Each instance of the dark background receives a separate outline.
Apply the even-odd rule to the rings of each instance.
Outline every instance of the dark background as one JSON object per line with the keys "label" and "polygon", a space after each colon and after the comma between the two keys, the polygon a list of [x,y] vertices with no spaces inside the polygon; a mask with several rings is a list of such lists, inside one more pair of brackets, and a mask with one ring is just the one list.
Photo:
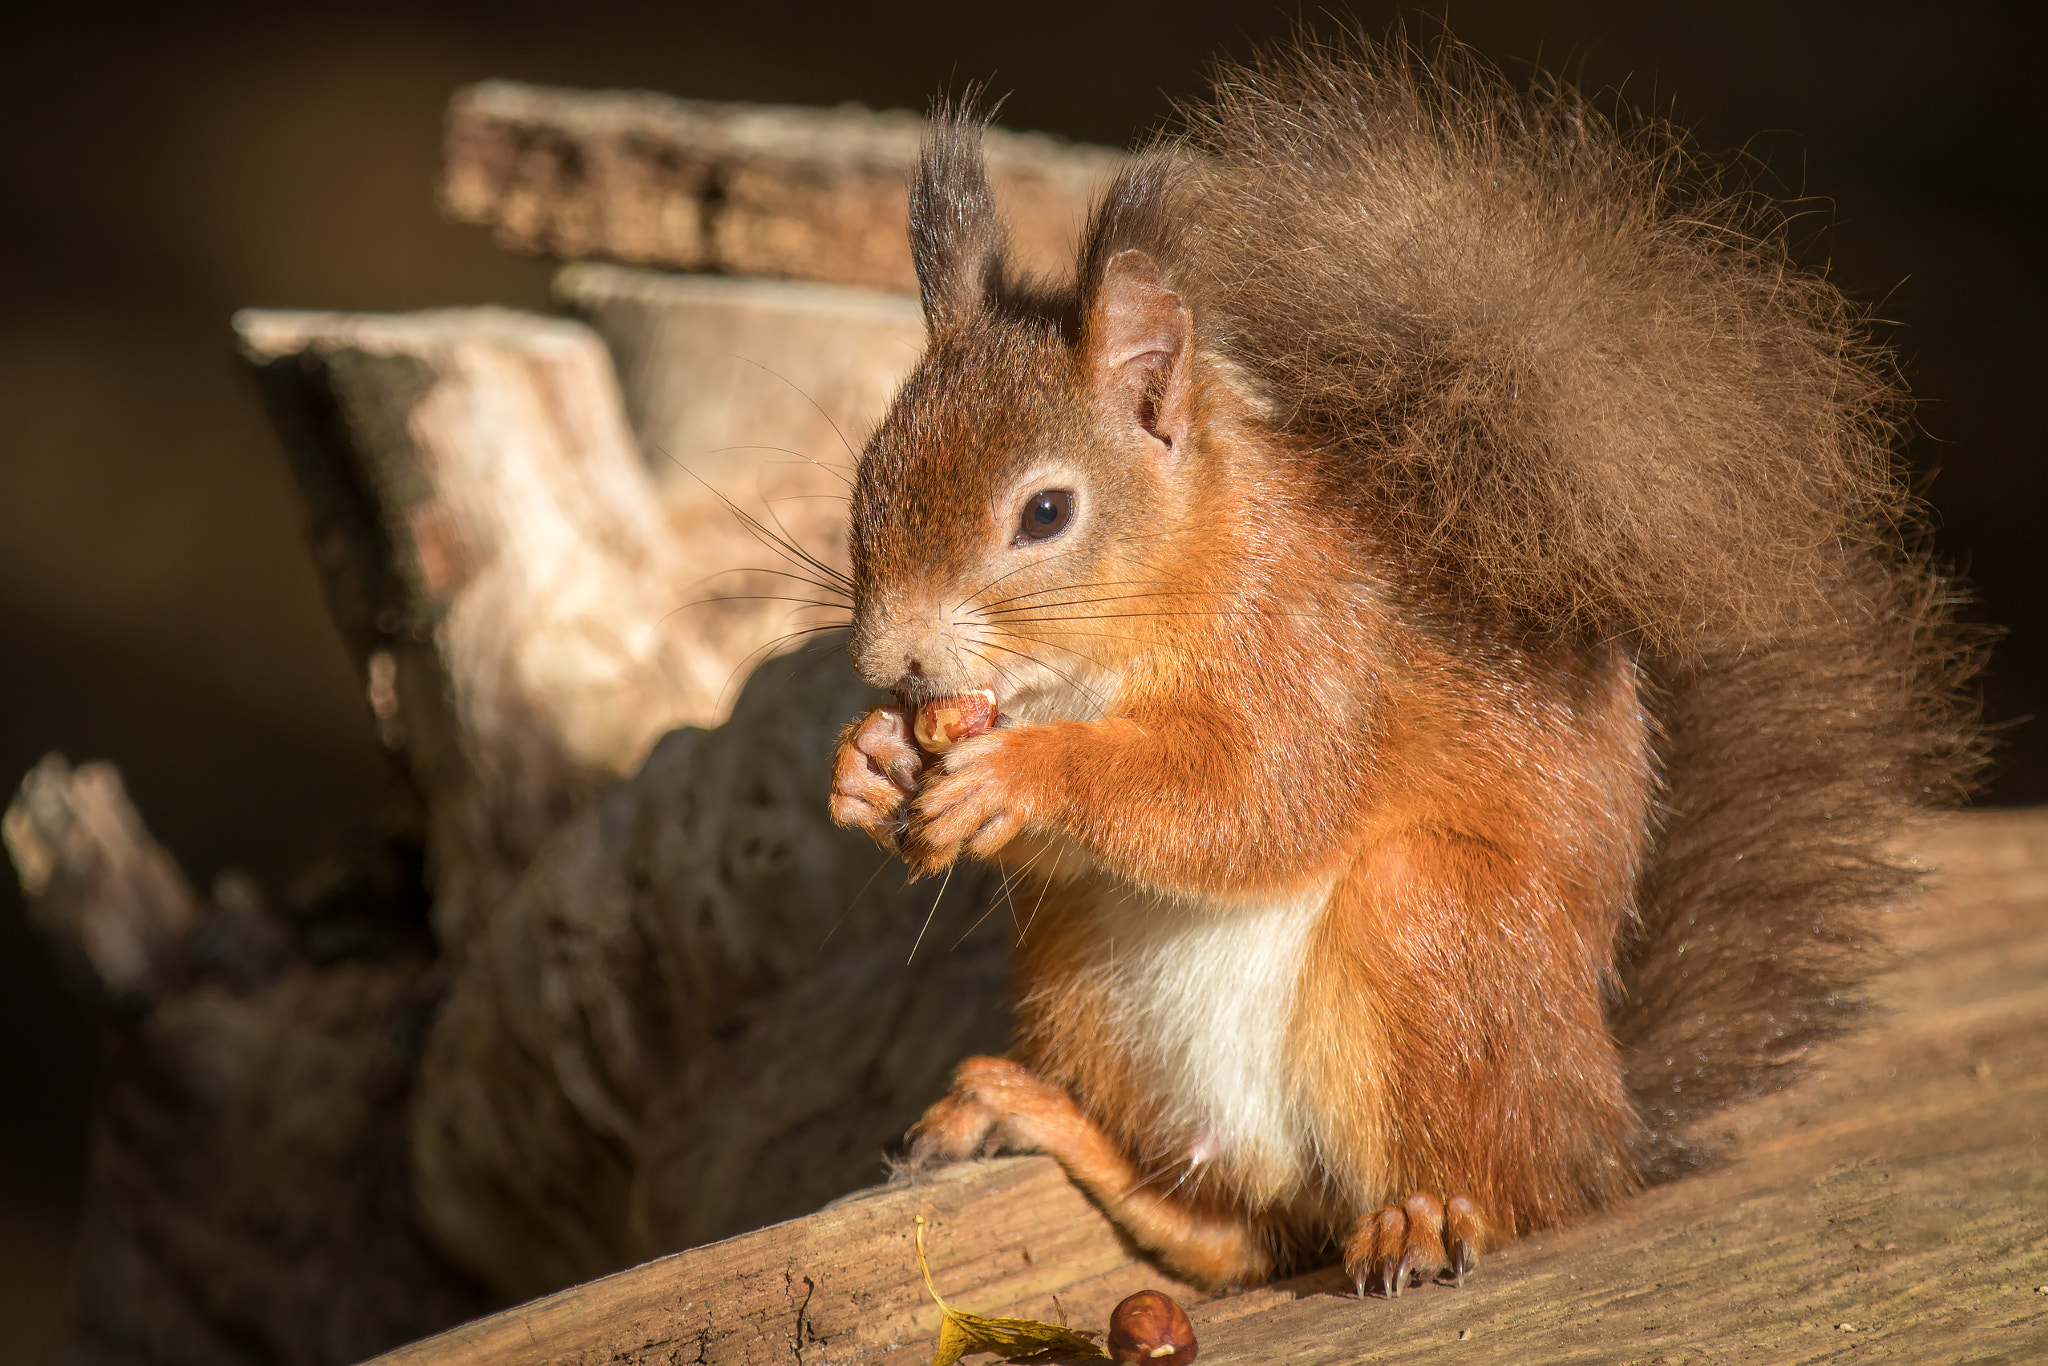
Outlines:
{"label": "dark background", "polygon": [[[1068,3],[1000,7],[727,4],[262,7],[45,18],[0,40],[1,127],[0,466],[0,789],[49,750],[117,761],[150,824],[198,881],[238,865],[275,887],[373,813],[389,782],[297,537],[299,512],[273,441],[230,354],[227,316],[243,304],[382,310],[486,300],[546,309],[549,264],[500,253],[480,231],[441,224],[432,208],[442,106],[454,86],[491,75],[584,86],[639,86],[706,98],[920,107],[938,87],[993,76],[1009,125],[1126,144],[1198,87],[1207,57],[1285,33],[1297,11],[1264,5]],[[2019,5],[1522,3],[1458,3],[1455,31],[1516,73],[1539,61],[1677,118],[1711,151],[1741,150],[1775,195],[1805,198],[1802,248],[1854,295],[1877,305],[1923,408],[1910,454],[1938,514],[1938,548],[1970,570],[1982,620],[2010,626],[1985,683],[1990,714],[2005,722],[2042,710],[2048,659],[2037,526],[2048,505],[2035,410],[2044,358],[2043,173],[2048,164],[2035,39]],[[60,989],[9,874],[0,877],[0,1359],[33,1358],[56,1326],[79,1186],[92,1062],[90,1022]],[[1989,802],[2048,801],[2048,726],[2010,730]],[[1379,33],[1397,9],[1364,4],[1349,11]]]}

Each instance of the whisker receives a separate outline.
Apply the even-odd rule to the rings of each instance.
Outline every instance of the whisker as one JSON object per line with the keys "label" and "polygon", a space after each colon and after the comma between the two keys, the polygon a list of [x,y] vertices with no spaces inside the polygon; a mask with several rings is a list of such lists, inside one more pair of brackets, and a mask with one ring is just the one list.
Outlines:
{"label": "whisker", "polygon": [[804,564],[838,583],[842,584],[850,591],[854,586],[850,576],[804,549],[793,540],[771,530],[763,523],[741,509],[722,493],[718,495],[739,520],[744,528],[765,546],[782,554],[793,562]]}
{"label": "whisker", "polygon": [[1032,561],[1018,566],[991,580],[986,584],[970,593],[951,609],[955,613],[998,584],[1037,565],[1052,561],[1072,552],[1067,550],[1046,557],[1043,561]]}
{"label": "whisker", "polygon": [[[1064,608],[1156,598],[1181,598],[1202,596],[1202,593],[1182,590],[1120,594],[1096,598],[1062,599],[1046,603],[1012,607],[983,607],[978,609],[983,616],[1004,616],[1027,612],[1052,610]],[[1209,595],[1223,597],[1231,596],[1218,592]]]}
{"label": "whisker", "polygon": [[[1000,626],[986,626],[984,630],[1001,630],[1005,636],[1052,646],[1099,665],[1100,661],[1051,639],[1032,635],[1015,629],[1015,623],[1005,623]],[[1130,634],[1092,631],[1066,631],[1061,634],[1069,637],[1137,642],[1139,638]]]}
{"label": "whisker", "polygon": [[[1017,567],[998,576],[971,593],[954,607],[956,611],[1005,580],[1034,566],[1041,565],[1073,553],[1078,546],[1061,551],[1042,560],[1035,560]],[[1126,544],[1134,541],[1159,538],[1164,532],[1145,536],[1126,535],[1112,538],[1109,544]],[[1051,591],[1061,591],[1059,588],[1019,594],[1014,598],[1001,600],[998,604]],[[1150,582],[1172,582],[1164,579]]]}
{"label": "whisker", "polygon": [[939,891],[913,945],[910,955],[906,959],[906,966],[910,965],[925,933],[929,928],[938,907],[944,896],[954,870],[958,866],[957,861],[948,867],[942,882]]}
{"label": "whisker", "polygon": [[850,590],[854,587],[850,576],[818,558],[787,537],[778,536],[757,518],[746,512],[733,500],[688,466],[677,460],[665,450],[655,448],[724,504],[744,528],[765,546],[791,560],[806,565]]}
{"label": "whisker", "polygon": [[764,594],[727,594],[696,599],[681,605],[676,610],[712,603],[746,601],[785,602],[821,608],[843,608],[845,604],[806,598]]}
{"label": "whisker", "polygon": [[[851,446],[836,422],[826,410],[800,386],[766,365],[735,353],[728,353],[735,359],[755,366],[779,380],[801,396],[824,418],[851,458],[858,462],[859,455]],[[812,461],[822,468],[851,484],[853,480],[820,462]]]}
{"label": "whisker", "polygon": [[[798,544],[795,537],[781,520],[775,505],[781,501],[790,501],[794,499],[770,499],[761,493],[757,479],[756,493],[774,524],[780,541],[795,548]],[[827,570],[825,562],[799,549],[805,559],[823,570]]]}
{"label": "whisker", "polygon": [[1054,594],[1102,589],[1170,586],[1174,581],[1166,579],[1126,579],[1128,580],[1087,581],[1020,593],[978,605],[977,610],[986,613],[998,613],[1013,609],[1012,604],[1026,604],[1029,599],[1048,598],[1052,601],[1036,605],[1053,607],[1066,599],[1053,598]]}
{"label": "whisker", "polygon": [[1009,900],[1013,927],[1021,937],[1022,926],[1018,921],[1016,914],[1015,887],[1022,882],[1031,869],[1045,857],[1046,853],[1054,847],[1053,842],[1047,841],[1033,857],[1015,871],[1015,876],[1007,884],[1011,893]]}
{"label": "whisker", "polygon": [[[1034,865],[1044,857],[1047,848],[1042,849],[1021,867],[1013,871],[1005,870],[998,894],[999,898],[1008,899],[1014,927],[1016,923],[1014,889]],[[993,899],[990,906],[960,938],[949,951],[957,950],[974,931],[992,914],[997,902]]]}
{"label": "whisker", "polygon": [[1176,617],[1217,618],[1252,617],[1277,620],[1296,619],[1319,621],[1339,621],[1345,619],[1335,614],[1307,612],[1281,612],[1255,608],[1243,610],[1186,611],[1179,612],[1165,611],[1089,614],[1074,616],[1058,616],[1052,615],[1023,618],[1028,623],[1078,621],[1108,621],[1122,619],[1169,618]]}
{"label": "whisker", "polygon": [[1057,877],[1057,873],[1064,853],[1064,843],[1056,845],[1054,864],[1047,877],[1041,884],[1040,894],[1033,911],[1019,931],[1015,942],[1018,947],[1022,946],[1030,928],[1043,904],[1047,891]]}
{"label": "whisker", "polygon": [[[1146,578],[1131,578],[1119,580],[1100,580],[1061,584],[1041,589],[1022,592],[986,605],[990,609],[1028,598],[1082,589],[1127,586],[1146,586],[1173,585],[1183,582],[1178,578],[1165,576]],[[991,586],[1000,579],[991,581]]]}
{"label": "whisker", "polygon": [[[1123,1193],[1124,1198],[1128,1198],[1149,1186],[1163,1179],[1173,1171],[1170,1165],[1162,1169],[1153,1170],[1131,1185]],[[1172,1194],[1186,1178],[1185,1173],[1174,1187],[1163,1193],[1163,1198]]]}
{"label": "whisker", "polygon": [[1056,667],[1034,657],[1025,651],[1015,650],[993,641],[983,640],[978,644],[1027,660],[1054,673],[1077,690],[1085,694],[1098,705],[1106,706],[1106,701],[1098,691]]}
{"label": "whisker", "polygon": [[[1076,660],[1097,667],[1102,667],[1101,661],[1092,656],[1056,641],[1033,636],[1021,632],[1007,631],[1003,633],[1008,639],[1020,640],[1055,649],[1068,654]],[[1130,639],[1126,637],[1109,636],[1102,633],[1078,632],[1073,634],[1112,639]],[[1014,651],[1023,657],[1041,663],[1043,667],[1052,668],[1027,652]],[[999,643],[984,636],[981,643],[995,645]],[[1076,680],[1068,679],[1076,687],[1084,686]]]}
{"label": "whisker", "polygon": [[733,695],[753,669],[770,657],[783,645],[809,636],[848,629],[850,624],[835,622],[800,628],[785,633],[749,651],[734,667],[719,694],[718,706],[723,709],[729,696]]}
{"label": "whisker", "polygon": [[[705,454],[720,454],[741,451],[772,451],[794,457],[795,462],[807,463],[822,469],[850,485],[852,481],[841,471],[800,451],[789,448],[764,444],[735,444],[706,451]],[[772,462],[780,465],[793,462]]]}
{"label": "whisker", "polygon": [[995,672],[997,676],[996,681],[1002,685],[1000,692],[1006,696],[1012,690],[1010,684],[1013,675],[1010,670],[997,661],[991,659],[975,650],[973,644],[969,644],[966,648]]}
{"label": "whisker", "polygon": [[845,921],[862,896],[868,891],[882,870],[892,862],[895,856],[885,852],[883,857],[869,877],[849,901],[820,942],[819,949],[821,955],[830,938]]}
{"label": "whisker", "polygon": [[788,578],[823,591],[847,596],[845,590],[836,585],[792,571],[756,566],[743,566],[714,572],[684,586],[685,591],[692,590],[717,578],[735,574],[758,574]]}
{"label": "whisker", "polygon": [[949,954],[957,950],[973,932],[981,926],[994,911],[1009,887],[1007,876],[999,888],[996,898],[992,898],[989,905],[983,912],[954,943],[948,951]]}
{"label": "whisker", "polygon": [[1203,1168],[1204,1164],[1199,1158],[1191,1157],[1186,1161],[1186,1166],[1180,1178],[1163,1195],[1169,1198],[1178,1192],[1193,1177]]}

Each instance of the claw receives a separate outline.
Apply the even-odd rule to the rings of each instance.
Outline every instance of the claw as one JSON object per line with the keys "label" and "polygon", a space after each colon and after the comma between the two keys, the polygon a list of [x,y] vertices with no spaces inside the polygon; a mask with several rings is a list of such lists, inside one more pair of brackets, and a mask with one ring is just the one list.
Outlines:
{"label": "claw", "polygon": [[1464,1275],[1476,1265],[1477,1253],[1485,1239],[1485,1223],[1471,1199],[1456,1197],[1447,1206],[1431,1195],[1417,1191],[1400,1204],[1387,1206],[1362,1219],[1346,1245],[1345,1265],[1361,1297],[1369,1286],[1387,1299],[1398,1298],[1411,1284],[1452,1279],[1462,1286]]}
{"label": "claw", "polygon": [[1450,1199],[1445,1212],[1449,1269],[1456,1285],[1462,1286],[1465,1275],[1476,1267],[1479,1249],[1485,1238],[1485,1222],[1476,1205],[1467,1197],[1460,1196]]}

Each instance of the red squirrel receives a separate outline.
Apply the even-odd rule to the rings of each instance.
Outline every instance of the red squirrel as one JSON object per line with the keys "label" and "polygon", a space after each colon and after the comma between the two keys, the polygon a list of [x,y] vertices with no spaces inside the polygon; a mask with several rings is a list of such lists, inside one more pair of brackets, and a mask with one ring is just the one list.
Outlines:
{"label": "red squirrel", "polygon": [[[910,1135],[914,1164],[1003,1150],[1048,1152],[1163,1267],[1205,1286],[1242,1285],[1339,1258],[1361,1293],[1462,1276],[1498,1241],[1582,1214],[1700,1161],[1695,1121],[1723,1102],[1775,1086],[1800,1052],[1853,1020],[1879,913],[1913,882],[1881,852],[1912,812],[1961,793],[1976,761],[1951,584],[1912,545],[1917,513],[1892,452],[1904,399],[1860,308],[1790,260],[1777,219],[1754,200],[1726,194],[1662,124],[1622,125],[1561,85],[1519,90],[1463,50],[1301,45],[1219,74],[1213,96],[1109,185],[1084,233],[1071,285],[1015,276],[968,106],[937,111],[911,191],[911,231],[929,347],[862,454],[851,509],[854,665],[898,700],[849,726],[836,765],[830,811],[930,875],[969,855],[1009,869],[1019,914],[1015,1049],[967,1061]],[[912,742],[922,704],[987,689],[1001,720],[930,758]]]}

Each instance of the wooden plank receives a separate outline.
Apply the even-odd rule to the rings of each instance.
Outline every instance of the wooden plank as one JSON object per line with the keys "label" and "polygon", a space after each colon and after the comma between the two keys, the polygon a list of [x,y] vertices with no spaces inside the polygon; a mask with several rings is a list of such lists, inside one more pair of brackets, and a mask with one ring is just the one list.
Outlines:
{"label": "wooden plank", "polygon": [[1936,853],[1950,875],[1924,908],[1899,915],[1899,968],[1883,983],[1884,1015],[1868,1032],[1824,1050],[1799,1085],[1723,1116],[1733,1155],[1719,1170],[1647,1194],[1599,1219],[1529,1239],[1496,1255],[1464,1293],[1430,1288],[1394,1303],[1336,1298],[1326,1277],[1289,1287],[1305,1297],[1259,1309],[1204,1338],[1203,1361],[1356,1361],[1368,1345],[1376,1362],[1490,1359],[1570,1362],[1736,1360],[2034,1361],[2048,1358],[2048,1212],[2048,812],[1972,815],[1939,838]]}
{"label": "wooden plank", "polygon": [[[492,228],[500,242],[516,250],[730,274],[813,280],[911,292],[917,287],[907,248],[906,187],[925,121],[905,111],[877,112],[851,105],[821,109],[689,101],[642,91],[587,92],[491,81],[457,91],[448,111],[442,202],[450,217]],[[1110,149],[1065,143],[1046,135],[991,130],[986,142],[992,186],[1009,216],[1018,263],[1035,273],[1071,273],[1074,240],[1091,197],[1124,160]]]}
{"label": "wooden plank", "polygon": [[951,1301],[970,1308],[996,1300],[1039,1317],[1069,1316],[1078,1327],[1096,1323],[1124,1295],[1161,1278],[1131,1257],[1109,1226],[1047,1158],[1010,1158],[955,1168],[919,1182],[858,1193],[812,1216],[667,1257],[491,1316],[377,1358],[385,1366],[449,1362],[651,1363],[658,1362],[914,1362],[928,1359],[940,1316],[918,1275],[913,1250],[914,1216],[924,1215],[932,1271]]}
{"label": "wooden plank", "polygon": [[[1795,1085],[1718,1117],[1728,1157],[1709,1173],[1647,1193],[1604,1216],[1532,1238],[1494,1254],[1465,1288],[1421,1287],[1392,1302],[1351,1298],[1332,1272],[1190,1306],[1206,1362],[1630,1361],[2039,1360],[2048,1352],[2048,1100],[2048,811],[1967,815],[1927,842],[1947,874],[1924,906],[1897,914],[1898,965],[1881,983],[1882,1010],[1866,1032],[1817,1052]],[[453,1330],[378,1359],[417,1366],[447,1362],[926,1361],[936,1321],[910,1258],[911,1215],[932,1218],[932,1266],[942,1292],[965,1309],[1056,1317],[1097,1330],[1121,1293],[1164,1280],[1128,1255],[1104,1221],[1041,1157],[963,1166],[918,1185],[864,1193],[811,1216],[641,1266]]]}

